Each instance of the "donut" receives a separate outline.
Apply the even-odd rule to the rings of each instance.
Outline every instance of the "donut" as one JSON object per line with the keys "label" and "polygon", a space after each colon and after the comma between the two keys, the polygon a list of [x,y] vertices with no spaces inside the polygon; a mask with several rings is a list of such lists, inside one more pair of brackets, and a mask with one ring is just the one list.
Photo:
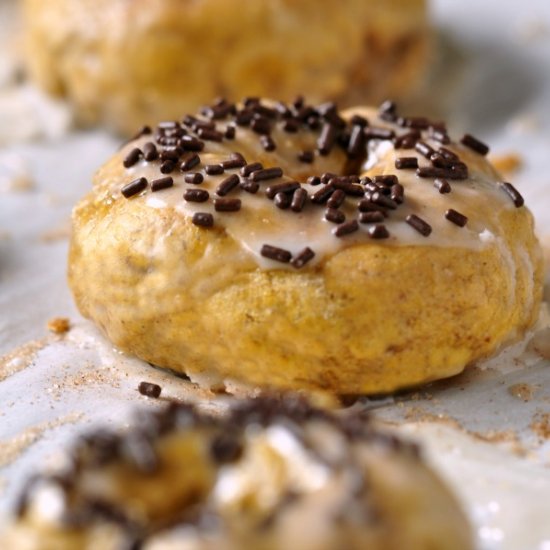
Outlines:
{"label": "donut", "polygon": [[153,364],[183,372],[202,385],[214,387],[232,380],[254,386],[326,391],[336,394],[383,393],[457,374],[469,364],[522,337],[537,317],[542,289],[541,251],[533,232],[533,219],[516,187],[501,179],[485,158],[488,147],[471,134],[453,141],[443,123],[422,118],[400,116],[393,102],[385,102],[379,110],[359,106],[341,113],[333,103],[312,106],[300,98],[292,104],[249,98],[239,105],[220,101],[201,110],[202,114],[159,123],[154,129],[144,128],[97,172],[92,191],[73,210],[68,282],[81,313],[95,322],[120,349]]}
{"label": "donut", "polygon": [[123,434],[103,429],[84,435],[59,470],[32,477],[15,507],[14,520],[5,533],[3,547],[15,550],[100,548],[104,550],[139,548],[146,550],[192,549],[197,550],[263,549],[330,550],[350,549],[389,550],[468,550],[473,548],[470,527],[455,499],[422,459],[415,444],[378,429],[359,411],[342,417],[312,407],[302,399],[287,395],[283,400],[271,397],[234,403],[226,418],[207,416],[186,405],[175,405],[160,411],[141,411],[133,428]]}
{"label": "donut", "polygon": [[315,0],[256,0],[243,3],[237,0],[200,0],[192,2],[180,0],[23,0],[28,72],[41,88],[56,96],[66,97],[73,105],[78,119],[84,125],[102,123],[128,135],[140,124],[178,117],[199,108],[206,98],[221,96],[237,99],[245,95],[273,96],[290,101],[299,89],[317,102],[330,99],[351,104],[368,101],[378,102],[387,96],[415,96],[425,80],[431,40],[427,19],[427,2],[422,0],[325,0],[321,5]]}

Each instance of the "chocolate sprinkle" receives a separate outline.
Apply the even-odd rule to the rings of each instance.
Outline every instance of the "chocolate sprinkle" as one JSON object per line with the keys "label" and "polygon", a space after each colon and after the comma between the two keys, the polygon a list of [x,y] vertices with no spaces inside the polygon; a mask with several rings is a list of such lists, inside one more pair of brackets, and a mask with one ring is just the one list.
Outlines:
{"label": "chocolate sprinkle", "polygon": [[201,184],[204,180],[204,178],[202,174],[198,172],[194,173],[190,173],[185,175],[184,179],[186,183],[195,184]]}
{"label": "chocolate sprinkle", "polygon": [[141,157],[143,153],[142,152],[139,148],[133,148],[126,156],[123,161],[123,164],[125,168],[129,168],[136,164],[139,160]]}
{"label": "chocolate sprinkle", "polygon": [[410,149],[414,148],[421,135],[418,130],[414,130],[394,138],[393,140],[394,148],[397,149]]}
{"label": "chocolate sprinkle", "polygon": [[263,165],[262,164],[258,162],[253,162],[255,163],[248,164],[241,168],[241,172],[240,172],[242,176],[246,177],[250,176],[253,172],[258,171],[263,169]]}
{"label": "chocolate sprinkle", "polygon": [[175,165],[173,161],[169,160],[166,160],[161,164],[160,169],[161,173],[166,174],[173,172]]}
{"label": "chocolate sprinkle", "polygon": [[392,186],[399,183],[398,177],[395,175],[378,175],[373,177],[372,181],[375,183],[380,184],[391,187]]}
{"label": "chocolate sprinkle", "polygon": [[283,130],[288,133],[294,133],[298,132],[299,128],[299,122],[293,119],[289,119],[284,122],[283,126]]}
{"label": "chocolate sprinkle", "polygon": [[331,209],[336,209],[340,207],[344,202],[346,197],[346,193],[341,189],[337,188],[331,195],[327,202],[327,206]]}
{"label": "chocolate sprinkle", "polygon": [[260,254],[264,257],[283,263],[289,263],[293,255],[287,250],[266,244],[264,244],[261,249]]}
{"label": "chocolate sprinkle", "polygon": [[177,147],[169,149],[164,149],[160,154],[160,159],[164,161],[165,160],[169,160],[175,163],[177,162],[184,151],[181,149]]}
{"label": "chocolate sprinkle", "polygon": [[516,188],[510,183],[506,182],[499,183],[499,185],[506,193],[512,200],[516,208],[522,207],[524,204],[524,200],[522,196]]}
{"label": "chocolate sprinkle", "polygon": [[213,200],[215,210],[219,212],[235,212],[241,210],[241,200],[236,198],[218,198]]}
{"label": "chocolate sprinkle", "polygon": [[457,162],[461,159],[459,157],[457,154],[450,150],[444,147],[440,147],[437,152],[442,155],[445,159],[450,160]]}
{"label": "chocolate sprinkle", "polygon": [[395,169],[414,169],[418,168],[418,159],[415,157],[400,157],[395,160]]}
{"label": "chocolate sprinkle", "polygon": [[266,117],[260,116],[253,119],[251,123],[251,129],[255,132],[259,134],[268,135],[271,131],[271,126],[269,121]]}
{"label": "chocolate sprinkle", "polygon": [[222,164],[210,164],[205,166],[205,170],[206,174],[211,175],[219,175],[223,173],[224,172],[224,168]]}
{"label": "chocolate sprinkle", "polygon": [[310,164],[313,163],[314,159],[314,153],[311,151],[303,151],[299,153],[297,159],[301,162]]}
{"label": "chocolate sprinkle", "polygon": [[464,145],[468,147],[481,155],[485,156],[489,151],[489,147],[485,144],[470,134],[465,134],[460,141]]}
{"label": "chocolate sprinkle", "polygon": [[311,202],[315,204],[322,204],[326,203],[332,194],[336,189],[333,184],[326,184],[311,196]]}
{"label": "chocolate sprinkle", "polygon": [[225,170],[230,169],[241,168],[246,165],[246,161],[244,157],[239,153],[232,153],[229,159],[221,163]]}
{"label": "chocolate sprinkle", "polygon": [[390,198],[398,204],[402,204],[404,200],[404,187],[400,184],[396,184],[391,187],[391,191]]}
{"label": "chocolate sprinkle", "polygon": [[443,178],[459,180],[465,179],[469,176],[463,170],[457,169],[449,169],[426,166],[417,169],[415,174],[419,177],[424,178]]}
{"label": "chocolate sprinkle", "polygon": [[311,248],[307,247],[302,250],[302,251],[298,253],[296,257],[292,259],[290,263],[294,268],[299,269],[303,267],[310,261],[314,258],[315,254]]}
{"label": "chocolate sprinkle", "polygon": [[259,190],[259,184],[250,180],[246,178],[240,181],[239,187],[245,191],[249,193],[254,194]]}
{"label": "chocolate sprinkle", "polygon": [[399,118],[397,121],[398,124],[409,128],[422,129],[426,129],[429,127],[430,123],[428,119],[424,117],[406,117],[404,118]]}
{"label": "chocolate sprinkle", "polygon": [[235,118],[235,121],[238,126],[242,126],[244,127],[249,126],[253,116],[253,114],[251,111],[243,110],[239,112],[238,112]]}
{"label": "chocolate sprinkle", "polygon": [[253,171],[249,177],[254,181],[261,181],[279,178],[283,175],[282,169],[278,167],[274,167],[270,168]]}
{"label": "chocolate sprinkle", "polygon": [[217,186],[216,191],[217,196],[224,196],[228,194],[232,190],[238,186],[240,181],[238,175],[232,174],[226,178]]}
{"label": "chocolate sprinkle", "polygon": [[121,192],[125,198],[129,198],[137,194],[146,189],[148,183],[146,177],[141,177],[136,179],[122,187]]}
{"label": "chocolate sprinkle", "polygon": [[234,139],[236,134],[236,130],[235,126],[231,125],[228,125],[226,128],[224,135],[225,138],[229,140],[233,140]]}
{"label": "chocolate sprinkle", "polygon": [[440,178],[436,178],[434,181],[434,186],[438,189],[439,193],[443,194],[450,193],[452,189],[448,181],[444,179]]}
{"label": "chocolate sprinkle", "polygon": [[197,134],[200,139],[211,141],[220,142],[223,140],[224,134],[216,130],[207,128],[198,128]]}
{"label": "chocolate sprinkle", "polygon": [[188,189],[184,191],[183,198],[188,202],[199,202],[197,203],[206,202],[209,198],[209,192],[206,190],[198,188],[193,189]]}
{"label": "chocolate sprinkle", "polygon": [[180,140],[181,147],[186,151],[190,151],[199,152],[203,150],[205,145],[203,141],[191,136],[183,136]]}
{"label": "chocolate sprinkle", "polygon": [[321,183],[325,184],[329,183],[332,179],[337,177],[337,174],[332,173],[328,172],[326,172],[321,175]]}
{"label": "chocolate sprinkle", "polygon": [[374,239],[384,239],[389,237],[389,233],[385,225],[383,224],[377,224],[369,228],[368,231],[369,236]]}
{"label": "chocolate sprinkle", "polygon": [[388,140],[392,139],[395,135],[394,131],[390,129],[375,127],[369,127],[365,129],[365,136],[367,140],[371,140],[375,139],[382,140]]}
{"label": "chocolate sprinkle", "polygon": [[369,124],[368,120],[364,117],[360,115],[354,114],[356,115],[353,115],[350,121],[353,126],[360,126],[364,128],[368,126]]}
{"label": "chocolate sprinkle", "polygon": [[324,216],[326,220],[333,223],[340,224],[344,222],[346,218],[344,213],[341,211],[337,209],[333,208],[328,208],[325,210],[325,214]]}
{"label": "chocolate sprinkle", "polygon": [[213,214],[201,212],[193,213],[192,222],[195,226],[206,227],[212,227],[214,224],[214,219],[212,215]]}
{"label": "chocolate sprinkle", "polygon": [[351,133],[347,151],[350,158],[356,158],[360,156],[364,150],[366,141],[366,138],[364,132],[364,125],[357,124],[353,126]]}
{"label": "chocolate sprinkle", "polygon": [[200,158],[198,154],[194,153],[193,154],[183,161],[180,166],[180,170],[183,171],[187,171],[192,169],[197,166],[200,162]]}
{"label": "chocolate sprinkle", "polygon": [[292,200],[290,206],[291,210],[295,212],[301,212],[305,205],[308,195],[307,191],[301,187],[294,191],[292,196]]}
{"label": "chocolate sprinkle", "polygon": [[406,222],[417,231],[422,235],[426,237],[429,236],[432,231],[432,228],[426,221],[414,214],[411,214],[406,217]]}
{"label": "chocolate sprinkle", "polygon": [[324,123],[320,136],[317,142],[317,146],[320,154],[324,156],[328,155],[332,149],[335,143],[337,135],[337,129],[335,125],[331,123]]}
{"label": "chocolate sprinkle", "polygon": [[466,216],[453,209],[448,209],[445,213],[445,217],[450,221],[460,227],[464,227],[469,219]]}
{"label": "chocolate sprinkle", "polygon": [[458,161],[448,159],[439,153],[435,153],[430,156],[430,160],[433,166],[440,168],[452,168],[458,165],[460,165]]}
{"label": "chocolate sprinkle", "polygon": [[292,199],[291,196],[285,193],[281,192],[280,192],[275,195],[274,200],[275,205],[279,208],[284,210],[289,208]]}
{"label": "chocolate sprinkle", "polygon": [[265,151],[270,152],[275,151],[276,149],[276,144],[272,138],[268,135],[262,135],[260,138],[260,143]]}
{"label": "chocolate sprinkle", "polygon": [[157,159],[158,157],[158,151],[154,143],[150,142],[148,142],[143,145],[143,151],[144,159],[148,162],[150,162]]}
{"label": "chocolate sprinkle", "polygon": [[151,192],[155,192],[172,187],[173,185],[173,178],[169,176],[157,179],[151,181]]}
{"label": "chocolate sprinkle", "polygon": [[307,179],[307,183],[312,186],[316,186],[321,184],[321,178],[318,176],[312,176]]}
{"label": "chocolate sprinkle", "polygon": [[449,144],[451,140],[446,131],[443,130],[438,128],[431,128],[431,130],[430,137],[434,140],[439,142],[443,144]]}
{"label": "chocolate sprinkle", "polygon": [[363,224],[379,223],[384,221],[384,215],[379,211],[372,211],[370,212],[361,212],[359,215],[359,222]]}
{"label": "chocolate sprinkle", "polygon": [[378,191],[375,191],[370,197],[370,201],[380,206],[391,209],[397,209],[398,205],[397,202]]}
{"label": "chocolate sprinkle", "polygon": [[144,381],[139,383],[138,388],[139,393],[142,395],[153,398],[157,398],[161,395],[162,387],[156,384]]}
{"label": "chocolate sprinkle", "polygon": [[428,159],[435,153],[434,149],[431,147],[426,143],[422,141],[418,141],[415,145],[415,150]]}
{"label": "chocolate sprinkle", "polygon": [[333,234],[337,237],[342,237],[352,233],[358,230],[359,226],[357,220],[351,220],[340,225],[333,230]]}
{"label": "chocolate sprinkle", "polygon": [[368,199],[364,199],[359,202],[358,206],[358,210],[361,212],[371,212],[375,211],[383,213],[384,208],[379,205],[373,203]]}
{"label": "chocolate sprinkle", "polygon": [[266,188],[265,194],[269,199],[273,199],[278,193],[289,193],[291,194],[301,187],[298,182],[291,181],[272,185]]}
{"label": "chocolate sprinkle", "polygon": [[353,196],[358,197],[362,197],[364,194],[364,189],[361,185],[357,185],[348,181],[343,181],[340,179],[332,179],[331,182],[335,189],[343,191],[345,195]]}

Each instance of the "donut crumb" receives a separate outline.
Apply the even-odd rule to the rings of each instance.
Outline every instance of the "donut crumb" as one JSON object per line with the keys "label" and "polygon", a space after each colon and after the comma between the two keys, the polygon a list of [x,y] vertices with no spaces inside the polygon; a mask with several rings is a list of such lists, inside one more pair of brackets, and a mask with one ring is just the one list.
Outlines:
{"label": "donut crumb", "polygon": [[540,440],[550,440],[550,413],[538,413],[533,419],[532,423],[530,425],[531,430],[537,435]]}
{"label": "donut crumb", "polygon": [[535,389],[532,385],[524,383],[518,383],[512,385],[508,387],[508,393],[512,396],[525,402],[531,401],[532,400]]}
{"label": "donut crumb", "polygon": [[521,156],[516,153],[513,152],[491,157],[490,156],[490,160],[494,167],[500,172],[506,175],[513,175],[521,169],[523,165],[523,160]]}
{"label": "donut crumb", "polygon": [[55,317],[47,321],[47,329],[51,332],[55,334],[64,334],[68,332],[71,328],[69,319],[65,317]]}

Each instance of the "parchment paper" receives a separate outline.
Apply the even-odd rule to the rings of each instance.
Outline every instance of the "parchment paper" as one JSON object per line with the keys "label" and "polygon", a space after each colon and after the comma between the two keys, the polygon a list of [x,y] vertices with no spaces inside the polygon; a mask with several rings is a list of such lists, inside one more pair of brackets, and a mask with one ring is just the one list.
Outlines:
{"label": "parchment paper", "polygon": [[[156,407],[162,402],[141,397],[135,388],[142,379],[162,384],[164,398],[199,400],[206,407],[219,407],[187,381],[120,354],[75,310],[65,280],[70,208],[89,189],[92,172],[112,153],[119,141],[102,131],[68,131],[71,119],[65,107],[47,101],[31,88],[18,86],[7,68],[0,82],[0,126],[13,123],[11,101],[18,101],[32,130],[21,141],[0,146],[0,357],[0,440],[0,517],[5,517],[22,481],[50,461],[80,432],[96,422],[125,426],[135,405]],[[518,346],[454,379],[389,398],[360,400],[354,407],[367,407],[401,433],[422,441],[427,457],[457,493],[475,526],[480,550],[550,550],[550,337],[544,312],[539,328]],[[538,232],[545,249],[550,249],[550,107],[550,3],[543,0],[462,2],[439,0],[433,2],[433,19],[439,35],[434,55],[436,65],[424,109],[448,117],[457,134],[466,129],[491,144],[493,155],[518,154],[523,168],[509,178],[520,188],[537,219]],[[45,327],[48,320],[60,316],[70,318],[71,330],[65,335],[50,334]],[[0,19],[5,25],[13,15],[3,2]],[[42,138],[29,143],[29,134]]]}

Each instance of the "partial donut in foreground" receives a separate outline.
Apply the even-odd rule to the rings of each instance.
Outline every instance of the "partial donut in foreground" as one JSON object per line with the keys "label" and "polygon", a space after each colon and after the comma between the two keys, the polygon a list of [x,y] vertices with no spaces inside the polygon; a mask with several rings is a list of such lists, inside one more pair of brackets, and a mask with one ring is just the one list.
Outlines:
{"label": "partial donut in foreground", "polygon": [[208,98],[222,96],[237,99],[246,94],[268,95],[291,101],[298,89],[317,101],[336,100],[350,104],[381,100],[387,96],[414,96],[425,80],[430,53],[431,34],[426,0],[323,0],[256,0],[243,2],[234,0],[58,0],[24,0],[23,4],[27,44],[27,65],[31,76],[46,92],[69,99],[79,120],[83,124],[103,124],[125,133],[133,132],[137,125],[180,116],[182,112],[195,111]]}
{"label": "partial donut in foreground", "polygon": [[102,429],[84,436],[73,451],[64,469],[32,478],[18,503],[15,519],[4,536],[3,548],[14,550],[79,550],[85,548],[163,550],[187,549],[200,550],[342,550],[470,550],[473,546],[470,527],[454,498],[419,456],[419,448],[373,426],[361,412],[338,416],[313,408],[299,398],[287,396],[282,400],[266,398],[234,403],[226,419],[201,415],[188,406],[175,405],[160,412],[145,412],[135,419],[135,427],[123,435]]}
{"label": "partial donut in foreground", "polygon": [[521,338],[537,317],[541,294],[541,252],[533,231],[533,218],[513,184],[503,182],[485,158],[488,147],[470,134],[453,141],[444,124],[421,117],[402,117],[390,101],[378,111],[360,107],[340,113],[333,104],[309,105],[301,98],[290,104],[248,98],[239,106],[221,100],[197,113],[144,129],[97,172],[92,192],[74,209],[68,280],[81,313],[98,324],[118,347],[151,363],[185,373],[202,384],[213,387],[232,379],[253,386],[323,390],[343,394],[387,392],[459,373],[464,367]]}

